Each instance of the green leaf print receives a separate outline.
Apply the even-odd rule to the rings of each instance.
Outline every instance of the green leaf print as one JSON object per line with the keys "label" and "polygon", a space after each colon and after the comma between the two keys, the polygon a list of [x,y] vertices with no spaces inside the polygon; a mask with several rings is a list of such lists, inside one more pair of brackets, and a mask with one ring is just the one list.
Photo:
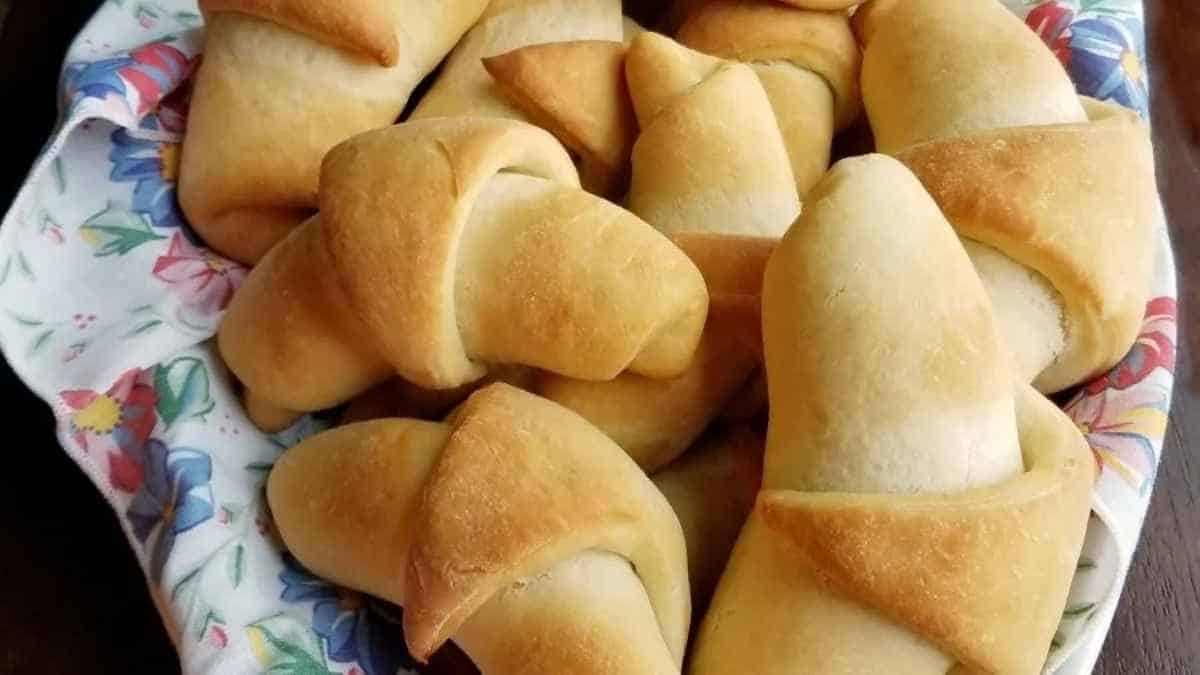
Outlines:
{"label": "green leaf print", "polygon": [[48,329],[35,337],[30,346],[27,352],[27,356],[31,356],[35,355],[45,347],[54,334],[54,329]]}
{"label": "green leaf print", "polygon": [[41,326],[45,323],[38,319],[10,311],[6,311],[6,314],[13,320],[20,325],[27,327],[34,327]]}
{"label": "green leaf print", "polygon": [[36,277],[34,273],[31,265],[25,255],[19,250],[16,255],[18,267],[18,269],[24,277],[31,281],[35,281]]}
{"label": "green leaf print", "polygon": [[123,255],[147,242],[166,239],[166,237],[155,234],[143,216],[129,211],[115,209],[110,207],[92,216],[79,227],[80,237],[94,249],[96,258],[114,255]]}
{"label": "green leaf print", "polygon": [[198,640],[202,639],[213,623],[222,624],[228,623],[217,607],[232,592],[239,586],[245,575],[245,546],[240,535],[225,544],[177,583],[173,588],[170,597],[172,604],[182,611],[181,629]]}
{"label": "green leaf print", "polygon": [[59,156],[52,161],[52,169],[57,193],[61,195],[66,192],[66,178],[62,158],[63,157]]}
{"label": "green leaf print", "polygon": [[6,258],[2,266],[0,266],[0,286],[4,285],[11,277],[14,266],[21,276],[30,281],[36,281],[36,277],[28,260],[22,252],[18,251],[17,253]]}
{"label": "green leaf print", "polygon": [[282,675],[330,675],[331,671],[327,668],[320,638],[311,629],[292,617],[285,615],[278,615],[250,625],[245,629],[253,654],[266,673]]}
{"label": "green leaf print", "polygon": [[1096,603],[1086,603],[1069,607],[1063,613],[1066,618],[1076,619],[1086,617],[1092,613],[1096,607]]}
{"label": "green leaf print", "polygon": [[202,22],[202,18],[200,14],[188,11],[177,11],[174,15],[175,20],[180,24],[186,27],[194,27],[200,25]]}
{"label": "green leaf print", "polygon": [[155,3],[138,3],[134,9],[134,17],[140,21],[155,21],[161,17],[164,11],[162,8]]}
{"label": "green leaf print", "polygon": [[122,335],[122,338],[129,339],[147,333],[151,332],[163,325],[163,321],[157,319],[153,319],[140,323]]}
{"label": "green leaf print", "polygon": [[158,397],[157,412],[169,428],[178,421],[202,417],[212,411],[216,404],[210,397],[209,376],[206,366],[200,359],[193,357],[181,357],[165,365],[156,366],[154,373],[154,386]]}
{"label": "green leaf print", "polygon": [[243,544],[239,542],[233,548],[227,559],[226,568],[232,587],[237,588],[240,584],[244,576],[245,554],[245,548]]}
{"label": "green leaf print", "polygon": [[198,640],[202,637],[216,610],[205,599],[200,590],[201,583],[206,565],[202,565],[187,575],[172,589],[171,600],[176,606],[182,608],[184,612],[183,630]]}

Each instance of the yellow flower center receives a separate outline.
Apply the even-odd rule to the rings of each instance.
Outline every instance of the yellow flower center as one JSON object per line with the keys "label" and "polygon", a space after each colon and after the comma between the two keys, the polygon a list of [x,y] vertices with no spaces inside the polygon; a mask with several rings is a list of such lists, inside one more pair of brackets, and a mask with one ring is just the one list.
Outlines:
{"label": "yellow flower center", "polygon": [[161,164],[161,176],[165,181],[172,182],[177,179],[180,156],[180,144],[160,144],[159,149]]}
{"label": "yellow flower center", "polygon": [[99,434],[110,434],[121,421],[120,403],[109,396],[98,393],[92,402],[72,415],[72,421],[75,427]]}
{"label": "yellow flower center", "polygon": [[1140,82],[1142,78],[1142,70],[1140,61],[1136,53],[1131,50],[1126,50],[1121,55],[1120,60],[1120,65],[1126,76],[1130,80],[1136,82]]}
{"label": "yellow flower center", "polygon": [[246,632],[251,651],[260,664],[265,667],[271,665],[273,661],[272,653],[267,641],[265,632],[260,628],[256,626],[249,626],[246,630]]}

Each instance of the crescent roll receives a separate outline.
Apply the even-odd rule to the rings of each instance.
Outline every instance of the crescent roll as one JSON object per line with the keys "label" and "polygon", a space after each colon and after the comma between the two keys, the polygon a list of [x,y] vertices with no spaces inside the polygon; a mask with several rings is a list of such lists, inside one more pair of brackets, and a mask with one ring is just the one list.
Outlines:
{"label": "crescent roll", "polygon": [[690,365],[707,315],[708,299],[702,276],[683,251],[636,216],[579,188],[577,175],[565,151],[550,134],[523,122],[483,118],[444,118],[412,122],[362,135],[335,147],[323,163],[321,214],[298,229],[255,268],[232,302],[217,335],[221,354],[260,411],[273,408],[296,413],[334,407],[396,374],[427,390],[454,388],[482,378],[493,364],[527,365],[582,379],[611,379],[626,370],[652,377],[675,377]]}
{"label": "crescent roll", "polygon": [[697,637],[689,673],[944,675],[958,664],[965,673],[1039,674],[1065,604],[1088,522],[1094,466],[1085,440],[1067,417],[1031,387],[1013,380],[985,290],[947,220],[911,173],[891,157],[873,155],[840,162],[815,188],[808,208],[768,262],[763,295],[764,331],[771,410],[762,491],[741,533]]}
{"label": "crescent roll", "polygon": [[286,452],[274,465],[266,490],[280,534],[291,552],[317,575],[404,606],[404,636],[413,656],[423,662],[447,640],[453,640],[485,675],[539,675],[584,674],[669,675],[679,673],[691,618],[685,545],[679,521],[661,492],[618,447],[576,415],[552,403],[501,383],[477,391],[444,423],[391,418],[349,425],[316,435]]}
{"label": "crescent roll", "polygon": [[484,14],[453,50],[433,84],[414,110],[410,119],[468,115],[473,116],[498,117],[529,121],[517,106],[513,105],[499,89],[484,67],[483,59],[531,45],[582,40],[623,41],[626,27],[620,0],[491,0]]}
{"label": "crescent roll", "polygon": [[828,169],[834,133],[846,128],[858,118],[862,109],[859,82],[861,55],[846,12],[799,9],[768,0],[706,0],[690,8],[675,38],[689,47],[714,56],[747,63],[754,69],[765,91],[781,131],[799,193],[802,198]]}
{"label": "crescent roll", "polygon": [[1148,299],[1153,259],[1153,231],[1160,214],[1149,128],[1133,111],[1077,96],[1065,70],[1041,40],[996,0],[873,0],[854,16],[864,41],[863,97],[880,149],[896,156],[916,173],[963,238],[990,295],[1018,374],[1044,392],[1057,392],[1105,372],[1123,358],[1135,340]]}
{"label": "crescent roll", "polygon": [[205,19],[206,45],[191,98],[187,132],[183,143],[178,190],[181,207],[190,224],[212,249],[241,262],[254,263],[316,209],[320,164],[325,153],[336,144],[362,132],[394,123],[417,85],[435,67],[483,12],[487,0],[428,2],[424,0],[200,0]]}

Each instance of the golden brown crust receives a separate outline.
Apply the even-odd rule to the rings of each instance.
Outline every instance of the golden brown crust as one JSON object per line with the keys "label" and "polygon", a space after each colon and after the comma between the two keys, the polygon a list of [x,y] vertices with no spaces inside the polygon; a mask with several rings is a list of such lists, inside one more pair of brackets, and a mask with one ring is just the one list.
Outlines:
{"label": "golden brown crust", "polygon": [[740,345],[758,362],[763,362],[763,348],[761,306],[762,281],[767,262],[780,241],[770,237],[744,236],[694,231],[682,231],[672,234],[672,241],[689,256],[704,277],[710,298],[709,316],[727,330],[732,330]]}
{"label": "golden brown crust", "polygon": [[690,618],[690,607],[682,533],[670,506],[639,469],[601,433],[571,411],[501,383],[476,392],[449,421],[455,428],[425,486],[415,526],[424,535],[413,543],[407,571],[404,625],[407,642],[417,658],[425,659],[491,597],[513,579],[541,570],[581,550],[601,549],[627,557],[641,577],[670,651],[681,664]]}
{"label": "golden brown crust", "polygon": [[[521,579],[497,593],[463,627],[454,637],[476,662],[479,672],[494,675],[679,675],[680,670],[665,646],[640,580],[626,559],[604,551],[584,551],[528,578]],[[433,675],[447,675],[434,668]]]}
{"label": "golden brown crust", "polygon": [[736,546],[696,643],[693,671],[700,675],[735,672],[783,675],[799,668],[834,675],[875,671],[911,675],[948,672],[959,659],[977,672],[1034,675],[1041,667],[1066,599],[1086,529],[1094,468],[1086,444],[1069,419],[1027,384],[1013,382],[985,291],[951,225],[911,172],[890,156],[871,155],[839,162],[813,192],[807,209],[770,258],[763,283],[763,311],[771,410],[762,491]]}
{"label": "golden brown crust", "polygon": [[497,117],[526,120],[526,116],[506,98],[483,66],[482,59],[531,45],[584,40],[623,41],[625,30],[620,0],[492,0],[483,15],[459,42],[446,60],[434,83],[409,118],[415,120],[434,117],[467,116]]}
{"label": "golden brown crust", "polygon": [[[610,379],[626,368],[653,377],[669,377],[684,371],[699,338],[707,311],[707,295],[695,266],[666,239],[628,212],[579,190],[574,166],[552,135],[525,123],[489,118],[441,118],[410,123],[360,136],[334,149],[325,159],[321,204],[327,244],[351,305],[374,332],[382,350],[404,378],[430,388],[452,387],[478,378],[484,370],[472,357],[499,363],[519,362],[586,379]],[[492,204],[476,204],[491,182],[502,179],[504,189],[491,189]],[[591,274],[580,278],[577,266],[588,264]],[[406,256],[408,264],[394,265],[396,255]],[[468,227],[470,218],[482,225]]]}
{"label": "golden brown crust", "polygon": [[378,356],[367,328],[349,308],[337,279],[330,272],[331,264],[321,238],[319,218],[314,218],[295,230],[259,263],[233,298],[218,331],[217,340],[221,358],[247,389],[247,400],[256,402],[250,411],[254,421],[268,427],[278,427],[277,410],[310,411],[331,407],[387,378],[390,370],[385,360]]}
{"label": "golden brown crust", "polygon": [[630,155],[637,132],[637,125],[624,76],[624,43],[594,40],[533,45],[483,59],[484,66],[512,101],[536,123],[552,133],[579,157],[580,175],[584,189],[606,197],[619,197],[627,187]]}
{"label": "golden brown crust", "polygon": [[440,420],[475,391],[495,382],[502,382],[528,390],[536,374],[535,370],[522,366],[495,366],[484,378],[452,389],[430,390],[398,378],[392,378],[355,397],[346,407],[341,417],[341,424],[392,417]]}
{"label": "golden brown crust", "polygon": [[405,574],[411,541],[420,534],[413,528],[422,486],[439,457],[451,429],[444,424],[412,420],[388,419],[344,426],[312,436],[284,453],[276,462],[267,481],[267,496],[274,521],[289,551],[309,569],[327,579],[402,604],[405,598]]}
{"label": "golden brown crust", "polygon": [[918,142],[996,128],[1080,122],[1087,119],[1077,99],[1074,86],[1058,59],[1034,32],[997,0],[874,0],[861,7],[855,15],[864,43],[861,90],[879,151],[890,154]]}
{"label": "golden brown crust", "polygon": [[[988,296],[952,227],[912,173],[892,157],[877,154],[839,161],[812,193],[808,207],[785,236],[768,263],[763,286],[763,321],[771,412],[764,484],[770,488],[892,493],[943,492],[998,481],[1019,470],[1020,460],[1012,401],[1011,375],[1005,350],[997,334]],[[849,368],[859,375],[847,378]]]}
{"label": "golden brown crust", "polygon": [[744,235],[719,234],[701,231],[682,231],[671,234],[671,239],[694,262],[704,278],[711,298],[722,298],[732,296],[761,296],[763,276],[769,257],[778,245],[779,238]]}
{"label": "golden brown crust", "polygon": [[449,621],[456,624],[453,637],[488,674],[677,675],[690,619],[685,545],[679,523],[662,494],[619,449],[576,416],[551,403],[505,385],[493,385],[476,393],[447,423],[392,419],[347,425],[312,437],[286,452],[276,463],[267,485],[268,500],[285,543],[306,566],[329,580],[404,605],[406,633],[411,652],[423,661]]}
{"label": "golden brown crust", "polygon": [[[762,364],[761,293],[763,269],[778,240],[764,237],[725,235],[700,232],[679,232],[671,240],[685,252],[704,276],[710,299],[708,322],[694,357],[686,371],[675,378],[653,379],[626,372],[609,381],[589,382],[543,373],[535,381],[531,390],[582,415],[625,449],[643,469],[651,474],[683,454],[734,397],[745,389]],[[763,406],[754,400],[745,403],[751,417]]]}
{"label": "golden brown crust", "polygon": [[[444,2],[373,0],[339,1],[223,0],[210,3],[206,16],[206,48],[196,76],[182,152],[178,190],[181,207],[189,222],[213,249],[243,262],[253,263],[316,208],[321,159],[332,146],[356,134],[395,122],[415,86],[442,58],[482,12],[487,0]],[[356,30],[400,39],[389,68],[355,50],[350,51],[328,43],[356,39]],[[258,17],[272,14],[283,18],[277,21]]]}
{"label": "golden brown crust", "polygon": [[642,130],[633,149],[631,186],[628,201],[631,210],[665,233],[700,230],[715,233],[778,236],[792,223],[800,209],[800,200],[785,142],[769,100],[755,72],[745,64],[723,61],[683,46],[659,33],[645,32],[633,40],[626,59],[627,78]]}
{"label": "golden brown crust", "polygon": [[672,462],[693,444],[734,395],[744,386],[759,364],[756,352],[745,345],[743,336],[749,331],[741,326],[742,318],[737,316],[731,323],[716,313],[711,314],[692,362],[685,372],[674,378],[654,379],[626,372],[609,381],[589,382],[544,373],[533,387],[533,391],[581,415],[615,441],[649,474]]}
{"label": "golden brown crust", "polygon": [[862,111],[859,84],[861,53],[845,11],[806,11],[764,0],[715,0],[700,5],[692,11],[677,33],[677,40],[691,48],[723,58],[754,63],[783,61],[817,73],[825,80],[835,96],[837,129],[847,128]]}
{"label": "golden brown crust", "polygon": [[200,0],[200,8],[206,14],[225,12],[236,12],[277,23],[293,30],[307,34],[332,46],[352,50],[377,60],[382,67],[394,66],[399,60],[399,44],[394,26],[391,4],[388,0]]}
{"label": "golden brown crust", "polygon": [[1039,673],[1061,614],[1081,550],[1090,507],[1094,467],[1089,448],[1071,420],[1033,389],[1023,386],[1019,399],[1021,440],[1029,470],[1004,484],[954,494],[909,496],[767,491],[760,495],[758,507],[769,529],[794,544],[798,564],[809,566],[849,598],[873,608],[934,643],[980,673]]}
{"label": "golden brown crust", "polygon": [[778,0],[785,4],[804,9],[825,11],[834,10],[847,10],[855,7],[861,4],[863,0]]}
{"label": "golden brown crust", "polygon": [[196,214],[194,220],[189,216],[189,223],[194,223],[193,228],[208,246],[233,260],[249,265],[255,265],[274,246],[284,239],[287,234],[314,214],[314,210],[306,208],[285,208],[257,207],[236,208],[219,213],[207,214],[205,204],[193,205],[192,198],[199,193],[192,190],[183,191],[181,187],[180,198],[184,202],[184,194],[188,195],[186,201],[190,206],[185,208],[185,214]]}
{"label": "golden brown crust", "polygon": [[278,406],[271,401],[258,395],[257,390],[247,390],[243,397],[243,403],[247,417],[262,431],[268,433],[278,433],[288,428],[300,418],[305,413]]}
{"label": "golden brown crust", "polygon": [[395,374],[425,389],[448,389],[476,381],[497,365],[526,365],[584,379],[610,380],[626,369],[653,378],[675,377],[688,367],[702,333],[709,303],[702,276],[683,252],[642,220],[612,204],[579,189],[575,171],[562,147],[547,133],[525,123],[499,119],[453,118],[411,123],[357,137],[329,154],[322,215],[307,222],[266,256],[234,300],[219,332],[220,349],[231,369],[260,402],[291,411],[314,411],[343,403]]}
{"label": "golden brown crust", "polygon": [[[487,120],[446,119],[410,123],[346,141],[328,154],[323,163],[321,210],[334,226],[326,228],[326,241],[350,302],[366,325],[380,336],[383,351],[407,380],[429,388],[451,388],[481,378],[485,370],[469,358],[460,339],[458,322],[445,309],[454,307],[453,286],[445,284],[455,273],[456,247],[477,195],[490,177],[502,171],[530,174],[569,185],[577,183],[577,175],[566,154],[551,136],[532,127]],[[409,265],[391,265],[396,254],[409,255]],[[423,185],[420,200],[409,197],[413,185]],[[396,204],[407,204],[405,209],[391,208]]]}
{"label": "golden brown crust", "polygon": [[962,236],[985,243],[1047,278],[1062,296],[1067,324],[1065,351],[1034,382],[1041,391],[1059,391],[1108,370],[1126,354],[1137,334],[1148,298],[1153,260],[1153,228],[1158,197],[1148,128],[1135,114],[1110,104],[1095,109],[1098,118],[1091,123],[1004,129],[933,141],[905,149],[896,156],[915,172]]}

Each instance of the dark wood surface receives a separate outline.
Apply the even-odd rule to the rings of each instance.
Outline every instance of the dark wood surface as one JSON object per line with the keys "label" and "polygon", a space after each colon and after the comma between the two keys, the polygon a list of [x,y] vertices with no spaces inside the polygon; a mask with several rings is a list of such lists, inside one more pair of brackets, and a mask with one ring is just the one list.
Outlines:
{"label": "dark wood surface", "polygon": [[1200,673],[1200,503],[1200,370],[1200,152],[1200,3],[1195,0],[1147,0],[1147,33],[1152,81],[1152,111],[1160,186],[1164,197],[1180,274],[1181,328],[1175,396],[1164,456],[1143,537],[1116,618],[1096,672],[1105,675]]}
{"label": "dark wood surface", "polygon": [[[151,604],[142,577],[106,503],[54,442],[51,412],[20,385],[5,365],[0,367],[6,458],[0,474],[0,673],[178,673],[177,660]],[[1109,639],[1096,672],[1102,675],[1200,674],[1200,455],[1200,375],[1194,355],[1200,355],[1200,110],[1200,3],[1195,0],[1147,0],[1154,122],[1160,177],[1181,273],[1181,335],[1176,394],[1166,452],[1146,529]],[[0,172],[0,203],[6,209],[55,119],[55,86],[59,65],[67,44],[97,4],[95,0],[14,0],[0,36],[0,88],[9,120]]]}

